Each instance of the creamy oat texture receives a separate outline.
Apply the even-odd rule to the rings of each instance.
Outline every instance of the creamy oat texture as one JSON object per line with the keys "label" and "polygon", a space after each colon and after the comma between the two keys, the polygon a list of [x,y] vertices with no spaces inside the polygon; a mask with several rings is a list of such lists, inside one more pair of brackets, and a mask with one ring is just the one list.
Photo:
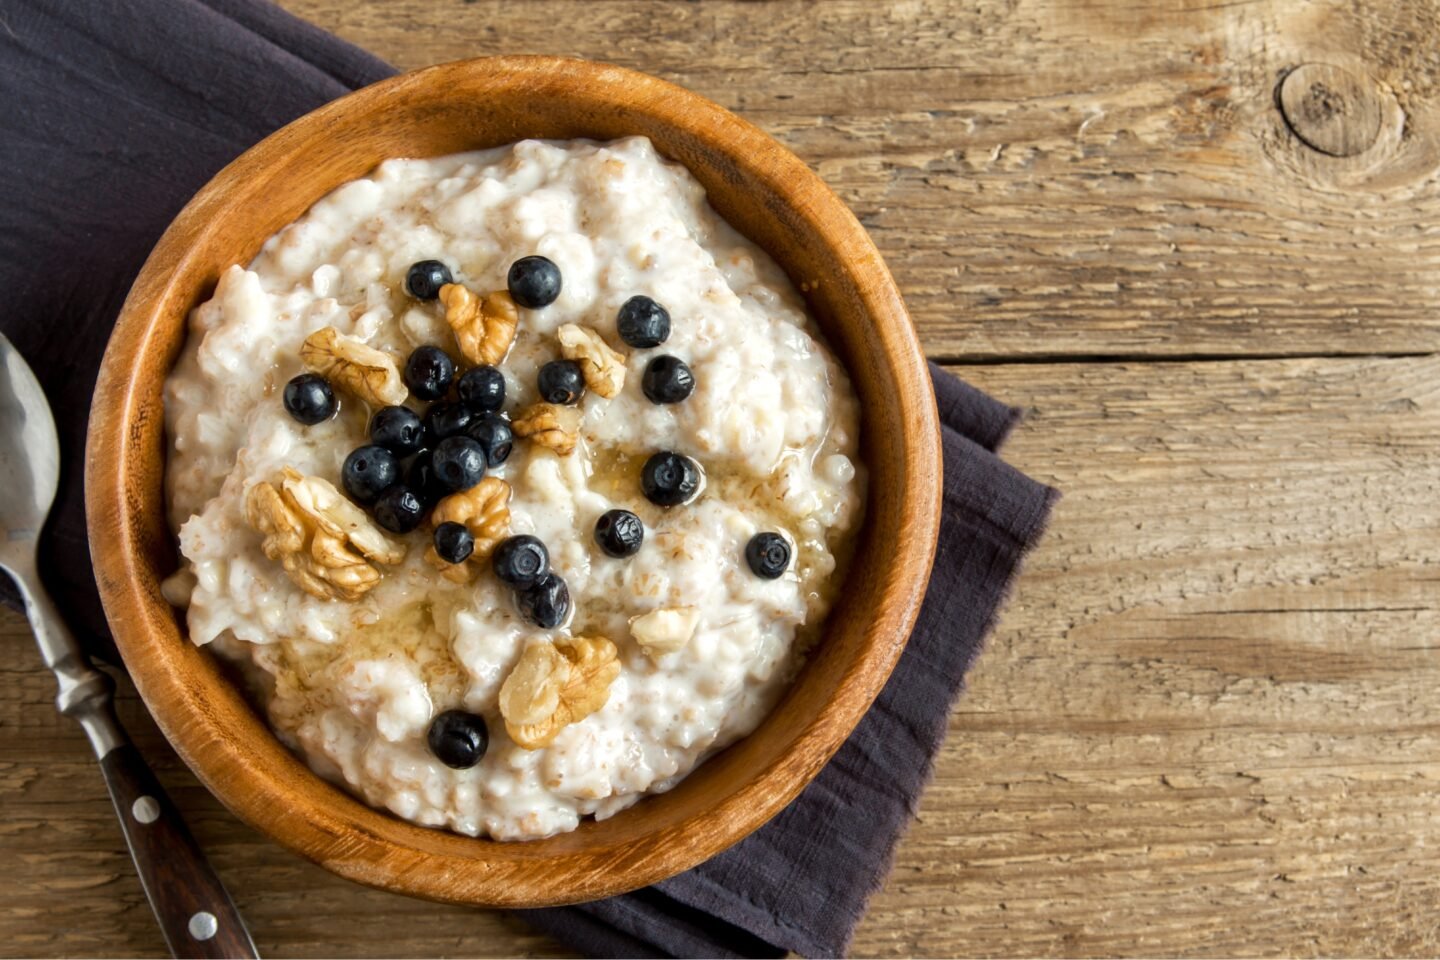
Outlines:
{"label": "creamy oat texture", "polygon": [[[415,822],[498,839],[536,838],[574,829],[585,814],[603,818],[674,784],[709,754],[753,730],[780,695],[833,598],[837,558],[862,512],[864,480],[857,458],[858,411],[848,379],[807,317],[800,297],[771,259],[718,218],[689,172],[658,157],[647,139],[608,143],[525,141],[500,150],[384,163],[370,176],[339,188],[270,240],[248,269],[233,265],[191,319],[191,337],[166,389],[169,518],[178,535],[184,568],[166,584],[167,597],[187,609],[190,637],[239,665],[280,737],[318,771],[371,803]],[[536,371],[559,354],[556,331],[569,322],[592,328],[628,358],[624,389],[612,400],[586,392],[577,450],[566,458],[518,437],[509,462],[490,473],[512,484],[511,532],[540,536],[572,594],[574,615],[563,629],[542,631],[519,618],[509,591],[485,568],[470,584],[451,583],[424,561],[429,526],[402,537],[407,555],[358,601],[320,600],[302,591],[265,554],[243,514],[247,491],[288,467],[339,485],[341,462],[366,439],[367,407],[345,394],[336,419],[308,428],[290,418],[280,402],[283,384],[300,371],[299,347],[308,334],[330,325],[402,360],[417,344],[437,344],[459,358],[441,306],[407,298],[402,281],[411,262],[439,258],[473,292],[503,291],[509,264],[530,253],[553,259],[563,273],[563,294],[545,310],[521,310],[519,333],[505,363],[508,414],[536,400]],[[497,704],[501,685],[527,645],[575,634],[613,640],[622,668],[602,709],[564,729],[548,748],[524,750],[509,740]],[[484,715],[492,738],[485,760],[469,770],[450,769],[430,754],[425,735],[432,716],[455,707]],[[707,473],[702,495],[687,505],[662,510],[639,490],[643,459],[663,448],[691,455]],[[674,320],[669,342],[649,351],[626,348],[616,333],[617,308],[636,293],[664,303]],[[651,356],[676,354],[693,368],[698,387],[683,404],[656,406],[641,391],[641,373]],[[614,506],[635,511],[646,524],[646,544],[632,559],[610,559],[592,541],[595,520]],[[797,548],[789,573],[772,582],[750,573],[744,544],[761,530],[781,530]],[[676,649],[675,618],[695,632]]]}

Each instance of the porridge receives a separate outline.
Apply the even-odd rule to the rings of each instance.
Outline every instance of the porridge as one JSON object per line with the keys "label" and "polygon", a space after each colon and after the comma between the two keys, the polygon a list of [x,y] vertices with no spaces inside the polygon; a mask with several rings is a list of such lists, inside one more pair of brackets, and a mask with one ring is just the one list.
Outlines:
{"label": "porridge", "polygon": [[190,637],[236,665],[279,737],[314,769],[370,803],[416,823],[501,839],[538,838],[574,829],[585,815],[603,818],[676,783],[707,756],[754,729],[786,688],[834,597],[840,564],[864,506],[864,473],[857,457],[858,406],[845,373],[821,341],[799,295],[775,264],[716,215],[695,178],[637,137],[610,143],[525,141],[499,150],[382,163],[371,175],[338,188],[269,240],[249,267],[231,266],[190,320],[190,338],[166,386],[168,510],[183,562],[164,590],[186,613]]}

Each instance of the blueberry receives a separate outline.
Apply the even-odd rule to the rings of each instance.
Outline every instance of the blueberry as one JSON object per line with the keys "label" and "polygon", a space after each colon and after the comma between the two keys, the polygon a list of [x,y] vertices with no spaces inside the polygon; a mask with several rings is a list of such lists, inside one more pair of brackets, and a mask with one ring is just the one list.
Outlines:
{"label": "blueberry", "polygon": [[283,403],[286,410],[295,420],[306,425],[315,425],[334,416],[338,406],[333,390],[324,378],[314,373],[304,373],[293,378],[285,386],[283,392]]}
{"label": "blueberry", "polygon": [[342,466],[342,484],[346,492],[353,500],[364,505],[373,504],[384,490],[399,480],[399,465],[394,455],[384,447],[372,444],[357,448],[348,455]]}
{"label": "blueberry", "polygon": [[407,360],[403,376],[405,384],[414,395],[421,400],[432,401],[442,398],[448,391],[454,376],[454,362],[440,347],[425,345],[414,350]]}
{"label": "blueberry", "polygon": [[551,571],[530,586],[516,591],[516,600],[522,616],[539,627],[549,629],[561,625],[568,617],[571,605],[569,590],[563,578]]}
{"label": "blueberry", "polygon": [[435,530],[433,539],[435,551],[440,558],[451,564],[461,563],[469,557],[474,549],[475,544],[474,537],[462,523],[448,521],[438,525]]}
{"label": "blueberry", "polygon": [[612,509],[603,514],[596,523],[594,536],[597,543],[608,556],[616,558],[624,558],[634,555],[641,547],[644,537],[644,527],[639,517],[632,512],[621,509]]}
{"label": "blueberry", "polygon": [[617,318],[617,326],[620,337],[627,345],[637,348],[651,348],[659,345],[669,338],[671,330],[671,318],[666,309],[651,298],[641,295],[632,297],[621,306]]}
{"label": "blueberry", "polygon": [[772,580],[781,577],[788,567],[791,559],[791,548],[789,542],[779,534],[771,532],[763,532],[755,535],[748,543],[745,550],[745,558],[751,570],[759,577]]}
{"label": "blueberry", "polygon": [[411,296],[421,300],[436,300],[442,286],[453,283],[452,273],[444,264],[436,260],[425,260],[414,263],[408,270],[405,282],[405,289]]}
{"label": "blueberry", "polygon": [[372,512],[377,523],[388,531],[398,534],[408,533],[416,528],[424,517],[427,508],[419,496],[403,483],[395,483],[383,491],[373,505]]}
{"label": "blueberry", "polygon": [[513,447],[513,434],[508,420],[499,414],[489,413],[480,416],[471,422],[466,431],[466,435],[480,444],[485,453],[488,467],[494,468],[503,464],[511,454]]}
{"label": "blueberry", "polygon": [[431,456],[431,467],[435,483],[446,492],[457,492],[469,489],[477,484],[484,477],[486,465],[485,453],[478,443],[468,437],[456,436],[442,440],[434,449]]}
{"label": "blueberry", "polygon": [[672,452],[667,451],[653,454],[646,462],[642,470],[642,489],[645,495],[652,503],[668,507],[684,503],[694,496],[699,487],[701,477],[698,465],[691,458]]}
{"label": "blueberry", "polygon": [[460,377],[456,384],[457,393],[460,401],[473,410],[480,412],[498,411],[504,405],[506,386],[504,377],[500,370],[494,366],[482,365],[470,369]]}
{"label": "blueberry", "polygon": [[530,586],[549,573],[549,554],[543,543],[536,537],[528,535],[519,535],[507,538],[496,547],[492,555],[492,566],[497,577],[512,587],[520,588]]}
{"label": "blueberry", "polygon": [[420,450],[424,441],[424,429],[421,417],[405,406],[388,406],[380,409],[371,418],[369,430],[372,443],[387,448],[398,457],[408,456]]}
{"label": "blueberry", "polygon": [[473,767],[483,759],[488,747],[488,730],[484,717],[459,710],[449,710],[440,714],[431,722],[427,736],[428,746],[437,759],[451,768],[466,769]]}
{"label": "blueberry", "polygon": [[475,418],[475,414],[471,409],[460,403],[438,403],[431,406],[427,411],[424,418],[425,434],[425,442],[433,446],[446,438],[462,434]]}
{"label": "blueberry", "polygon": [[528,256],[514,262],[508,271],[507,286],[512,298],[521,306],[529,308],[542,308],[554,302],[562,290],[562,280],[559,268],[550,260],[541,256]]}
{"label": "blueberry", "polygon": [[446,495],[447,491],[443,489],[434,476],[431,453],[428,449],[421,449],[410,461],[405,472],[404,484],[418,497],[425,508],[431,507]]}
{"label": "blueberry", "polygon": [[668,404],[679,403],[690,396],[695,386],[694,376],[687,364],[674,356],[662,355],[652,358],[647,365],[642,378],[642,389],[648,399],[657,404]]}
{"label": "blueberry", "polygon": [[584,392],[584,376],[579,366],[574,360],[552,360],[542,366],[537,377],[537,385],[541,396],[546,402],[554,404],[571,404],[576,402]]}

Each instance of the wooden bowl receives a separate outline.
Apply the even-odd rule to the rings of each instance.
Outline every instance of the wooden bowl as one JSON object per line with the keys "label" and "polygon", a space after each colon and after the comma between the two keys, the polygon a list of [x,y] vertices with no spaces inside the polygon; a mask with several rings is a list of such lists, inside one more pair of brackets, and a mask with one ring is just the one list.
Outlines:
{"label": "wooden bowl", "polygon": [[[321,107],[265,139],[219,173],[179,214],[145,264],[121,312],[101,367],[88,434],[86,496],[91,548],[107,617],[134,682],[164,733],[203,783],[241,818],[295,851],[352,880],[417,896],[478,905],[532,907],[594,899],[647,885],[696,865],[742,839],[792,801],[847,737],[886,681],[906,641],[921,602],[934,552],[940,509],[939,424],[925,360],[895,284],[859,222],[804,163],[757,128],[699,96],[653,77],[607,65],[546,57],[503,57],[445,64],[389,79]],[[605,822],[586,821],[573,833],[531,842],[494,842],[416,826],[368,806],[317,776],[282,746],[209,654],[191,644],[158,585],[177,563],[163,508],[164,434],[161,387],[182,346],[187,312],[208,297],[224,268],[251,260],[264,241],[334,187],[366,174],[386,158],[430,156],[506,144],[524,138],[615,138],[640,134],[699,177],[719,213],[776,258],[800,288],[853,378],[863,406],[862,451],[871,475],[866,521],[845,587],[819,647],[781,704],[752,735],[706,762],[669,793],[650,797]]]}

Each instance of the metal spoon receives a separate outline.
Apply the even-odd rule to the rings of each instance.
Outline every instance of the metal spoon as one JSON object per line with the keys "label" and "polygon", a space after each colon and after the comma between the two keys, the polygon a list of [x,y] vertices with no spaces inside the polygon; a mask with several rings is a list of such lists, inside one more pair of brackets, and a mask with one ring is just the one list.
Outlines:
{"label": "metal spoon", "polygon": [[36,546],[58,488],[59,443],[50,408],[35,375],[9,341],[0,334],[0,565],[17,583],[42,656],[59,680],[58,709],[81,724],[97,755],[143,887],[174,957],[259,957],[239,913],[177,811],[116,719],[113,707],[114,684],[110,677],[94,668],[45,591],[37,571]]}

